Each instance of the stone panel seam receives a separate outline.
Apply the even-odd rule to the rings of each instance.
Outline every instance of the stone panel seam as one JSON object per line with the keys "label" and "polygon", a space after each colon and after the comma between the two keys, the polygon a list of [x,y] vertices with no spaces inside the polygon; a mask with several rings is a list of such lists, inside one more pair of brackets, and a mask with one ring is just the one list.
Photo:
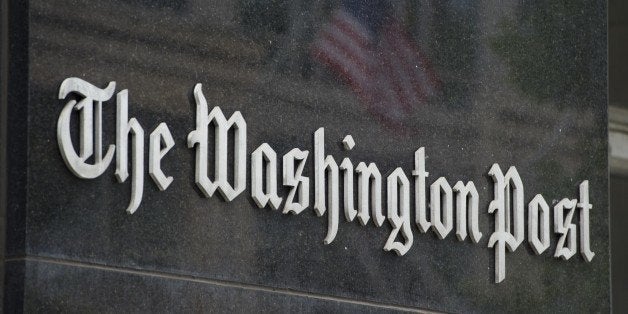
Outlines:
{"label": "stone panel seam", "polygon": [[418,308],[376,302],[363,300],[358,300],[342,297],[307,292],[282,288],[276,288],[253,284],[237,282],[225,280],[211,279],[189,275],[177,274],[170,273],[152,270],[145,270],[123,267],[82,262],[71,260],[37,256],[22,256],[7,258],[5,262],[24,261],[29,261],[56,264],[65,266],[87,268],[105,271],[110,271],[128,274],[153,277],[165,279],[207,284],[218,286],[271,293],[329,301],[380,308],[382,309],[399,311],[421,313],[439,313],[434,311]]}

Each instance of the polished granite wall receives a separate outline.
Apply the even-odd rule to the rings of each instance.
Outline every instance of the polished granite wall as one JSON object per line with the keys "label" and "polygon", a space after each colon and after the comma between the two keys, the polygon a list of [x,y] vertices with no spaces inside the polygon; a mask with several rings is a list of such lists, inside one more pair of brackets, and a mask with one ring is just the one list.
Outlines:
{"label": "polished granite wall", "polygon": [[[607,99],[606,4],[581,0],[547,4],[492,1],[361,2],[301,1],[236,1],[230,2],[121,0],[117,1],[11,1],[11,57],[8,117],[8,176],[5,311],[113,311],[374,311],[428,310],[462,312],[511,311],[608,312],[610,305],[606,107]],[[250,197],[250,188],[231,202],[203,196],[194,183],[194,149],[187,149],[186,135],[195,128],[195,104],[191,90],[200,82],[210,107],[218,105],[228,115],[239,110],[247,121],[249,153],[265,141],[281,156],[295,147],[312,151],[313,131],[325,126],[327,152],[336,158],[376,162],[384,177],[401,166],[409,177],[416,148],[426,147],[428,183],[443,175],[451,182],[474,180],[480,195],[479,225],[483,235],[478,244],[457,240],[453,234],[440,241],[433,232],[420,233],[413,224],[414,245],[404,257],[381,250],[392,228],[341,221],[335,241],[326,246],[327,217],[317,217],[310,208],[295,216],[257,207]],[[129,116],[138,118],[147,135],[161,122],[168,123],[176,144],[161,164],[165,172],[175,178],[171,186],[162,193],[146,174],[142,204],[132,216],[124,212],[130,197],[130,182],[116,183],[113,164],[99,179],[81,180],[69,171],[60,155],[56,135],[57,120],[66,101],[57,98],[61,81],[76,76],[101,87],[114,80],[118,90],[129,89]],[[495,222],[486,211],[493,192],[488,170],[493,163],[516,166],[524,183],[526,203],[541,192],[552,206],[564,197],[576,197],[579,182],[589,179],[591,204],[591,245],[596,257],[588,264],[578,254],[566,262],[552,257],[559,236],[552,232],[550,250],[536,256],[526,241],[506,257],[507,279],[494,283],[494,251],[486,247]],[[361,89],[358,60],[345,50],[341,59],[320,47],[340,8],[351,13],[373,38],[358,51],[380,66],[374,72],[374,92]],[[115,100],[104,103],[104,143],[115,143]],[[418,77],[403,72],[403,48],[423,62]],[[350,133],[357,143],[353,151],[345,152],[339,142]],[[312,178],[313,166],[310,158],[303,173]],[[403,77],[421,81],[414,90]]]}

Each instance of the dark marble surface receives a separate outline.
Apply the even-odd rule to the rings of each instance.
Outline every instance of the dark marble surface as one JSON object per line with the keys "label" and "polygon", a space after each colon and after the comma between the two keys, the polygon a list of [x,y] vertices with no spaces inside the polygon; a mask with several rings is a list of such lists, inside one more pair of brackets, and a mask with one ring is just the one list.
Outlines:
{"label": "dark marble surface", "polygon": [[282,291],[277,292],[264,289],[224,285],[187,278],[176,278],[154,274],[131,273],[99,268],[38,261],[28,261],[15,265],[9,264],[10,269],[23,276],[18,278],[10,277],[9,280],[24,280],[24,304],[7,304],[7,312],[46,313],[224,313],[287,313],[333,313],[344,312],[377,313],[402,312],[407,311],[399,308],[336,301],[320,296],[313,297]]}
{"label": "dark marble surface", "polygon": [[[372,95],[355,91],[333,67],[326,66],[312,48],[336,6],[330,2],[290,1],[241,1],[210,5],[199,1],[126,1],[30,1],[28,20],[28,105],[14,115],[28,122],[10,126],[10,135],[26,127],[28,140],[15,149],[26,149],[28,158],[17,158],[28,180],[12,190],[26,195],[22,220],[25,230],[23,239],[8,238],[9,255],[18,260],[24,255],[132,270],[142,270],[338,297],[347,299],[442,311],[563,311],[608,312],[610,305],[606,107],[606,5],[581,0],[558,4],[452,1],[432,1],[378,8],[366,19],[377,36],[371,56],[379,63],[392,62],[381,46],[385,26],[398,20],[412,47],[418,47],[431,63],[437,83],[434,96],[403,101],[369,100]],[[451,182],[473,180],[480,194],[480,243],[460,242],[452,234],[440,241],[433,232],[422,233],[413,225],[414,245],[403,258],[382,250],[391,228],[386,222],[382,228],[340,220],[337,238],[329,245],[322,244],[327,230],[327,217],[316,217],[311,208],[296,216],[256,207],[250,197],[250,188],[229,204],[218,197],[204,198],[194,184],[194,151],[186,147],[186,135],[194,129],[195,115],[192,88],[201,82],[210,107],[218,104],[227,115],[240,110],[248,124],[247,154],[266,141],[281,155],[296,147],[312,151],[313,131],[325,126],[326,152],[337,158],[376,162],[384,177],[399,166],[410,176],[415,149],[426,147],[428,183],[443,175]],[[168,189],[161,193],[146,174],[142,206],[131,216],[124,211],[130,198],[130,182],[116,183],[113,165],[97,180],[75,178],[62,161],[56,139],[56,122],[65,102],[56,98],[62,80],[75,76],[102,87],[115,80],[118,90],[129,89],[130,117],[136,117],[148,135],[160,122],[168,123],[176,144],[161,164],[165,172],[176,179]],[[494,284],[494,251],[486,247],[495,223],[487,210],[493,192],[487,171],[495,161],[504,169],[514,164],[522,175],[527,203],[539,192],[552,204],[565,197],[576,197],[579,182],[591,181],[591,245],[596,257],[588,264],[578,255],[566,262],[551,257],[558,239],[552,232],[550,249],[538,257],[525,242],[506,258],[507,280]],[[90,297],[83,291],[75,298],[63,294],[91,286],[104,304],[120,292],[98,290],[104,285],[133,290],[132,301],[119,309],[151,310],[180,301],[183,307],[207,306],[204,294],[240,300],[244,309],[258,301],[262,309],[315,309],[338,311],[362,311],[351,305],[331,305],[317,301],[180,282],[58,265],[26,262],[24,309],[73,308]],[[115,101],[104,104],[104,143],[115,142]],[[353,134],[357,147],[345,153],[339,144],[346,134]],[[134,289],[139,286],[162,293],[155,299]],[[312,178],[313,166],[310,158],[303,173]],[[57,287],[55,281],[77,282],[73,287]],[[377,78],[378,82],[394,84],[394,76]],[[187,290],[196,298],[179,301]],[[94,279],[82,283],[82,274]]]}

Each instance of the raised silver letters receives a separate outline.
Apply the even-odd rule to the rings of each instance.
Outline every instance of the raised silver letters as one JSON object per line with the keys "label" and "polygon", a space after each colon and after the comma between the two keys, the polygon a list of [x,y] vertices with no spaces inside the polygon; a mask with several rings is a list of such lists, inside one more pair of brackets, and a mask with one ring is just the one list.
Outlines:
{"label": "raised silver letters", "polygon": [[[314,132],[313,150],[314,202],[313,209],[317,216],[327,215],[327,232],[323,243],[331,245],[338,233],[340,210],[340,181],[342,176],[344,218],[351,223],[357,217],[363,226],[372,219],[378,228],[387,220],[392,229],[382,249],[401,255],[406,255],[414,242],[412,228],[415,224],[422,234],[432,229],[441,240],[447,237],[454,228],[457,239],[463,242],[468,236],[474,244],[483,237],[479,227],[479,194],[473,181],[459,181],[452,187],[445,177],[440,177],[430,184],[429,207],[427,200],[427,179],[425,147],[420,147],[414,154],[414,225],[412,221],[410,181],[402,168],[396,168],[386,177],[386,216],[382,210],[382,174],[375,163],[359,162],[356,167],[349,158],[344,158],[339,166],[332,155],[325,155],[325,129],[321,127]],[[60,86],[58,99],[64,99],[72,93],[81,98],[68,100],[61,112],[57,124],[57,138],[63,160],[72,173],[80,178],[93,179],[104,173],[116,155],[115,177],[122,183],[129,177],[129,164],[131,168],[131,199],[126,211],[131,214],[138,209],[142,200],[144,180],[144,130],[137,119],[128,115],[128,90],[119,91],[116,98],[116,116],[115,145],[110,144],[103,157],[102,104],[111,99],[115,91],[116,82],[110,82],[103,90],[79,78],[67,78]],[[504,174],[498,164],[493,164],[488,173],[493,180],[493,197],[487,212],[494,215],[494,228],[487,245],[495,251],[495,283],[503,281],[506,275],[505,250],[515,251],[526,237],[535,254],[541,254],[550,248],[550,225],[553,220],[554,232],[559,235],[554,256],[566,260],[574,256],[578,250],[577,241],[583,259],[589,263],[596,254],[591,250],[590,219],[589,181],[584,179],[579,186],[579,199],[564,198],[551,208],[540,193],[528,203],[528,226],[526,234],[525,225],[524,187],[517,169],[513,166]],[[196,128],[187,135],[188,148],[195,148],[195,183],[205,197],[212,197],[217,189],[226,201],[231,201],[245,190],[247,175],[247,125],[241,113],[237,110],[228,120],[217,105],[210,111],[200,84],[195,84],[194,91],[196,106]],[[279,194],[278,167],[282,169],[282,184],[289,189],[282,208],[283,213],[299,214],[310,205],[310,178],[304,175],[309,151],[295,148],[284,154],[281,161],[268,143],[263,143],[251,153],[251,197],[259,208],[269,206],[276,211],[284,200]],[[148,155],[148,172],[161,192],[173,183],[173,176],[167,176],[161,169],[162,158],[174,147],[174,140],[166,123],[160,123],[150,135]],[[72,143],[71,124],[73,110],[80,111],[78,149]],[[351,151],[356,143],[350,134],[341,141],[344,151]],[[214,157],[213,181],[209,176],[208,158],[212,152]],[[234,152],[229,151],[229,132],[234,129]],[[357,173],[357,210],[354,205],[354,177]],[[233,183],[228,182],[228,171],[233,171]],[[211,123],[214,125],[214,139],[209,136]],[[233,158],[233,169],[228,169],[229,158]],[[208,144],[213,140],[215,144],[213,153]],[[131,159],[129,163],[129,144],[131,148]]]}
{"label": "raised silver letters", "polygon": [[[197,84],[194,89],[194,94],[197,105],[196,109],[196,129],[188,134],[188,148],[196,147],[196,167],[195,176],[196,184],[206,197],[211,197],[216,190],[229,202],[245,190],[246,182],[246,122],[238,110],[227,120],[219,107],[214,107],[208,115],[207,102],[202,92],[202,84]],[[215,123],[215,181],[208,179],[207,170],[208,142],[208,128],[210,123]],[[228,133],[231,128],[235,128],[234,163],[234,183],[232,186],[228,181],[227,169],[228,157]]]}
{"label": "raised silver letters", "polygon": [[[314,135],[314,156],[315,196],[314,209],[317,216],[322,216],[326,211],[328,215],[328,233],[323,243],[327,244],[331,243],[335,237],[338,229],[339,211],[339,171],[338,166],[332,156],[325,156],[324,149],[324,128],[319,128]],[[328,188],[328,201],[326,205],[325,184]],[[326,173],[329,173],[329,180],[326,185]]]}
{"label": "raised silver letters", "polygon": [[340,168],[343,172],[343,183],[344,187],[343,191],[344,201],[344,211],[345,217],[347,221],[353,221],[357,214],[357,211],[354,207],[354,194],[353,189],[354,175],[353,177],[354,170],[352,162],[348,158],[344,158],[341,164],[340,163]]}
{"label": "raised silver letters", "polygon": [[[64,161],[73,174],[80,178],[91,179],[98,177],[107,169],[113,158],[116,146],[110,144],[104,157],[102,155],[102,102],[107,101],[112,97],[115,89],[115,82],[110,82],[105,89],[101,89],[79,78],[68,78],[61,84],[59,92],[59,99],[65,99],[70,93],[75,93],[84,97],[78,103],[74,100],[70,100],[63,109],[59,117],[57,127],[57,135],[60,151]],[[70,128],[71,114],[74,109],[81,110],[80,127],[80,150],[78,154],[72,144]],[[93,155],[95,163],[89,164],[85,161]],[[94,113],[94,101],[97,105]],[[94,144],[94,134],[96,142]]]}
{"label": "raised silver letters", "polygon": [[[74,99],[69,101],[61,112],[58,122],[57,133],[61,154],[68,167],[76,176],[86,179],[92,179],[98,177],[107,169],[116,151],[116,167],[115,176],[119,182],[124,182],[128,177],[128,137],[132,134],[132,168],[131,199],[126,211],[132,215],[138,208],[141,202],[143,194],[144,170],[144,130],[135,118],[128,119],[128,90],[123,90],[118,93],[116,99],[116,145],[110,145],[103,159],[102,152],[102,102],[110,100],[115,90],[115,82],[110,82],[105,89],[100,89],[89,83],[79,78],[67,78],[61,85],[58,98],[63,99],[70,93],[75,93],[85,97],[77,103]],[[166,123],[161,123],[151,135],[151,146],[149,152],[149,173],[162,191],[172,182],[172,177],[166,178],[160,168],[160,159],[175,145]],[[70,133],[70,126],[71,114],[73,109],[81,110],[80,128],[80,150],[78,154],[72,144]],[[89,164],[85,161],[94,155],[94,164]],[[159,145],[162,139],[164,143],[164,149],[160,149]],[[94,111],[94,101],[97,107]]]}
{"label": "raised silver letters", "polygon": [[444,239],[453,228],[453,204],[452,189],[444,177],[440,177],[430,186],[430,203],[431,221],[432,227],[440,239]]}
{"label": "raised silver letters", "polygon": [[369,212],[369,195],[370,197],[370,205],[372,209],[373,219],[376,226],[381,226],[385,219],[384,215],[382,214],[381,201],[381,174],[375,164],[371,162],[367,167],[364,162],[360,162],[355,170],[358,174],[358,219],[362,225],[366,225],[370,219]]}
{"label": "raised silver letters", "polygon": [[427,221],[426,214],[427,209],[426,204],[426,179],[429,175],[429,173],[425,171],[425,149],[422,147],[415,152],[415,169],[412,173],[415,177],[415,197],[416,217],[415,221],[420,231],[424,233],[428,231],[432,224]]}
{"label": "raised silver letters", "polygon": [[[570,199],[564,198],[554,206],[554,218],[555,232],[561,235],[558,241],[554,256],[566,260],[570,259],[576,252],[576,225],[572,222],[577,202],[575,199]],[[566,208],[568,211],[566,217],[563,213]]]}
{"label": "raised silver letters", "polygon": [[[287,197],[284,206],[283,213],[289,213],[298,214],[300,213],[309,206],[309,178],[302,176],[303,169],[309,153],[308,151],[302,151],[296,148],[294,148],[283,156],[283,184],[292,188]],[[295,194],[296,196],[298,190],[298,201],[294,202]],[[298,166],[294,166],[298,160]]]}
{"label": "raised silver letters", "polygon": [[132,161],[132,165],[133,169],[131,185],[131,200],[129,205],[126,210],[130,214],[134,213],[140,205],[143,194],[144,170],[144,130],[135,118],[128,119],[128,90],[123,90],[117,94],[116,141],[118,149],[116,156],[116,176],[119,182],[125,182],[128,176],[128,137],[133,134]]}
{"label": "raised silver letters", "polygon": [[[388,216],[388,220],[393,228],[388,238],[384,247],[385,251],[393,251],[400,256],[405,255],[412,245],[413,241],[413,237],[411,229],[410,206],[410,187],[409,181],[405,174],[401,168],[397,168],[387,177],[387,190],[388,200],[387,204]],[[395,241],[400,230],[405,240],[404,242]]]}
{"label": "raised silver letters", "polygon": [[[166,124],[162,122],[150,135],[149,156],[149,174],[157,185],[160,190],[163,191],[173,182],[173,176],[166,176],[161,169],[161,160],[165,155],[174,145],[174,139],[173,139],[169,129]],[[160,148],[163,142],[164,147]]]}
{"label": "raised silver letters", "polygon": [[476,188],[473,182],[469,182],[465,185],[462,181],[459,181],[454,185],[453,190],[456,194],[456,236],[461,241],[465,240],[467,235],[467,219],[468,221],[468,228],[470,233],[470,237],[473,243],[478,243],[483,234],[479,230],[478,214],[479,210],[479,196]]}
{"label": "raised silver letters", "polygon": [[[506,272],[505,259],[505,254],[506,246],[512,253],[524,239],[524,219],[523,212],[524,208],[523,199],[523,186],[517,170],[514,166],[509,169],[504,176],[498,164],[494,164],[489,171],[489,175],[493,178],[494,186],[494,198],[489,205],[488,212],[495,214],[495,230],[489,239],[488,247],[494,248],[495,252],[495,282],[498,283],[504,280]],[[513,222],[514,226],[511,226],[510,221],[511,214],[513,217]],[[511,193],[513,197],[511,200]]]}
{"label": "raised silver letters", "polygon": [[[251,162],[251,195],[258,207],[263,208],[269,203],[272,209],[278,209],[282,200],[277,193],[277,157],[275,152],[267,143],[263,143],[252,153]],[[263,191],[264,163],[265,161],[267,163],[265,175],[266,179],[266,191]]]}
{"label": "raised silver letters", "polygon": [[[541,194],[537,194],[529,204],[528,207],[528,236],[531,247],[537,255],[542,253],[548,248],[550,243],[549,234],[549,207],[545,200]],[[541,211],[540,216],[540,224],[539,221],[539,210]]]}
{"label": "raised silver letters", "polygon": [[581,183],[579,188],[580,196],[579,202],[577,205],[580,210],[580,241],[581,253],[584,259],[589,263],[595,255],[590,248],[590,241],[589,218],[589,212],[592,208],[592,206],[589,202],[589,182],[590,181],[586,180]]}

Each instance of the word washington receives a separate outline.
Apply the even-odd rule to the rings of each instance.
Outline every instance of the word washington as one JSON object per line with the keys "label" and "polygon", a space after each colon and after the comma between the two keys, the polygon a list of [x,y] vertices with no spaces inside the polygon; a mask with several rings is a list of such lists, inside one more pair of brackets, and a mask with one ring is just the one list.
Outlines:
{"label": "word washington", "polygon": [[[413,243],[413,227],[410,207],[411,191],[410,178],[403,169],[397,168],[384,179],[376,164],[360,162],[356,165],[346,157],[339,164],[332,155],[325,155],[325,131],[322,127],[314,132],[313,158],[314,168],[314,212],[319,216],[327,215],[328,226],[324,244],[331,244],[336,237],[340,216],[340,180],[343,181],[343,217],[350,222],[356,220],[363,226],[371,221],[379,228],[387,220],[392,229],[383,249],[401,256],[407,253]],[[132,151],[131,200],[126,212],[133,214],[141,203],[144,181],[144,131],[137,119],[128,117],[128,89],[116,93],[116,143],[109,145],[103,157],[102,147],[102,104],[112,98],[116,83],[111,81],[103,90],[79,78],[68,78],[60,85],[59,100],[73,94],[81,100],[69,100],[59,115],[57,130],[58,143],[62,157],[69,169],[78,177],[88,179],[99,177],[116,157],[116,179],[123,183],[129,176],[129,144]],[[247,127],[245,119],[239,111],[227,118],[217,105],[210,112],[200,84],[193,89],[196,106],[196,129],[189,133],[187,140],[188,147],[196,150],[195,183],[205,197],[212,197],[217,190],[227,202],[243,193],[247,184]],[[525,220],[524,188],[516,167],[511,166],[505,173],[497,163],[488,170],[494,186],[493,198],[487,212],[494,215],[495,227],[488,240],[488,247],[495,249],[495,283],[505,280],[506,269],[505,258],[506,250],[515,251],[525,238],[537,256],[550,247],[550,207],[541,194],[537,194],[528,205],[528,224],[526,233]],[[414,180],[414,222],[421,233],[432,231],[442,240],[454,231],[458,240],[464,241],[468,236],[473,243],[478,243],[483,236],[478,226],[479,196],[474,183],[458,181],[453,186],[443,177],[438,178],[429,186],[430,202],[427,202],[427,180],[429,176],[425,164],[425,150],[422,146],[414,153],[414,168],[411,174]],[[263,143],[251,153],[251,197],[259,208],[266,207],[297,215],[310,206],[310,178],[303,175],[303,170],[311,151],[295,148],[282,155],[282,184],[290,189],[285,199],[278,195],[278,155],[269,144]],[[589,183],[586,179],[579,186],[579,198],[564,198],[553,206],[553,227],[559,238],[553,255],[566,261],[576,254],[578,237],[580,243],[579,250],[585,261],[590,262],[595,255],[590,249],[589,226],[589,212],[592,208],[589,199]],[[162,122],[149,136],[148,173],[161,191],[166,190],[174,179],[164,174],[160,165],[161,160],[175,145],[168,126]],[[75,148],[72,140],[70,123],[73,111],[80,111],[79,124],[79,150]],[[208,133],[212,123],[215,131],[214,148],[210,153]],[[351,150],[355,144],[350,134],[343,139],[344,150]],[[208,157],[211,152],[214,157],[213,181],[208,175]],[[233,183],[228,180],[228,156],[233,156]],[[386,211],[382,208],[382,184],[386,185],[387,200]],[[229,133],[233,129],[234,138],[233,152],[229,151]],[[357,207],[354,203],[354,180],[357,180]],[[578,225],[574,222],[577,213]]]}

